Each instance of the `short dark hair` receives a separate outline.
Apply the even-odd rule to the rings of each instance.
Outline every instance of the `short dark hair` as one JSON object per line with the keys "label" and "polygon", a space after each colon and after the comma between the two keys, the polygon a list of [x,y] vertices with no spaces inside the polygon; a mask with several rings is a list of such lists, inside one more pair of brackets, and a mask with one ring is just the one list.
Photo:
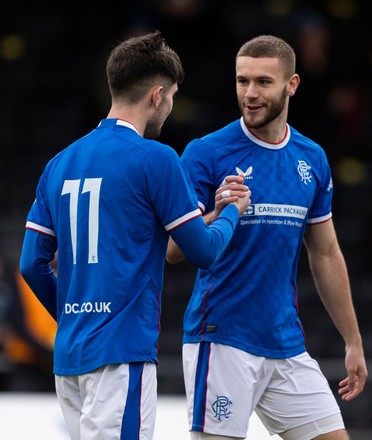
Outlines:
{"label": "short dark hair", "polygon": [[106,65],[106,72],[109,86],[112,98],[129,100],[128,102],[135,103],[139,101],[154,84],[158,81],[164,82],[164,86],[168,88],[175,83],[179,84],[183,82],[185,74],[182,64],[178,55],[167,44],[161,32],[157,30],[158,31],[140,36],[132,37],[118,44],[111,52]]}
{"label": "short dark hair", "polygon": [[272,35],[261,35],[250,40],[242,45],[237,54],[237,58],[240,57],[247,56],[255,58],[261,58],[265,57],[272,58],[278,58],[283,66],[285,75],[289,78],[295,73],[296,65],[296,58],[294,50],[287,42],[280,38]]}

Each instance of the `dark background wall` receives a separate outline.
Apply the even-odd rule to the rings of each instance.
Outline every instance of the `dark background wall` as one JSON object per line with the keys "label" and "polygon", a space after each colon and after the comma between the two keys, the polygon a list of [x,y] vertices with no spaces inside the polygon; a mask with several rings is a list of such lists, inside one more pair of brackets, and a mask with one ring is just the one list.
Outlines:
{"label": "dark background wall", "polygon": [[[325,147],[333,170],[335,190],[333,213],[339,239],[347,261],[368,362],[372,359],[372,328],[370,323],[372,299],[371,247],[372,243],[372,176],[371,105],[372,35],[368,2],[359,0],[298,1],[292,0],[148,0],[106,1],[95,5],[89,2],[33,2],[16,0],[0,7],[0,228],[0,256],[10,266],[17,266],[26,215],[33,200],[38,177],[49,159],[76,138],[93,129],[108,112],[110,103],[105,74],[105,62],[111,48],[120,40],[132,35],[160,29],[169,43],[181,56],[186,72],[186,79],[176,98],[174,110],[166,123],[160,140],[171,145],[181,154],[188,140],[218,128],[239,116],[235,95],[234,61],[236,52],[245,41],[258,34],[271,33],[284,38],[294,46],[298,57],[297,70],[301,78],[300,88],[291,101],[289,123]],[[192,285],[196,270],[187,263],[166,268],[162,334],[160,344],[159,389],[160,393],[184,393],[180,360],[182,316]],[[305,253],[301,260],[299,277],[300,295],[300,314],[306,330],[309,351],[318,359],[335,390],[338,382],[344,375],[342,341],[320,304],[311,279]],[[362,439],[363,432],[372,428],[371,405],[371,383],[368,382],[364,395],[352,403],[341,404],[347,423],[357,434],[356,439]]]}

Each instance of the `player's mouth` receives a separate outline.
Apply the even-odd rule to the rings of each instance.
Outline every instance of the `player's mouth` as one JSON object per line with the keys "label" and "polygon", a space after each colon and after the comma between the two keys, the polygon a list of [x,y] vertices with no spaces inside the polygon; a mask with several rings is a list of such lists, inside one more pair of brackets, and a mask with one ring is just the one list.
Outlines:
{"label": "player's mouth", "polygon": [[263,108],[263,106],[261,105],[249,105],[249,104],[245,106],[248,111],[251,112],[255,113],[259,111],[259,110]]}

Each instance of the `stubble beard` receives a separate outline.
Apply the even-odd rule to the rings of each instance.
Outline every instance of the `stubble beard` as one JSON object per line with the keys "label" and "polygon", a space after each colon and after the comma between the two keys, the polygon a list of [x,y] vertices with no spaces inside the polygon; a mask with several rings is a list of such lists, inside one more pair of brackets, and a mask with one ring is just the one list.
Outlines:
{"label": "stubble beard", "polygon": [[148,139],[156,139],[160,136],[163,124],[164,124],[163,107],[164,107],[163,103],[161,103],[156,112],[152,120],[148,121],[144,131],[144,137]]}
{"label": "stubble beard", "polygon": [[263,116],[259,119],[253,119],[246,116],[246,110],[241,101],[240,105],[240,110],[244,120],[245,125],[249,128],[254,129],[259,129],[264,127],[274,120],[282,113],[286,103],[287,95],[286,88],[284,88],[278,100],[270,103],[272,105],[265,105],[266,111]]}
{"label": "stubble beard", "polygon": [[152,120],[154,121],[149,121],[149,122],[145,128],[144,133],[144,138],[151,139],[157,139],[160,135],[162,126],[161,126],[159,121],[157,120]]}

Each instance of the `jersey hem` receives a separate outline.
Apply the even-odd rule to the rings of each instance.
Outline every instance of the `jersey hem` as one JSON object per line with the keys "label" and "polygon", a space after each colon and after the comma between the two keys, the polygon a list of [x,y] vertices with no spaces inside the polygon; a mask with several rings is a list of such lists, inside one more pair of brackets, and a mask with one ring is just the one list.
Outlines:
{"label": "jersey hem", "polygon": [[233,341],[228,341],[224,339],[210,338],[204,338],[196,337],[184,336],[182,344],[192,343],[209,342],[221,344],[233,347],[256,356],[268,358],[279,359],[283,359],[293,357],[303,353],[307,350],[304,345],[299,346],[290,350],[282,351],[281,352],[264,349],[258,349],[254,347],[251,347],[241,343]]}
{"label": "jersey hem", "polygon": [[157,359],[152,358],[142,358],[134,357],[134,358],[118,360],[107,361],[103,361],[92,364],[86,366],[72,367],[62,367],[54,366],[53,372],[55,375],[66,376],[70,376],[84,374],[92,372],[101,367],[108,365],[114,365],[119,364],[140,362],[147,363],[155,363],[157,366],[158,362]]}

